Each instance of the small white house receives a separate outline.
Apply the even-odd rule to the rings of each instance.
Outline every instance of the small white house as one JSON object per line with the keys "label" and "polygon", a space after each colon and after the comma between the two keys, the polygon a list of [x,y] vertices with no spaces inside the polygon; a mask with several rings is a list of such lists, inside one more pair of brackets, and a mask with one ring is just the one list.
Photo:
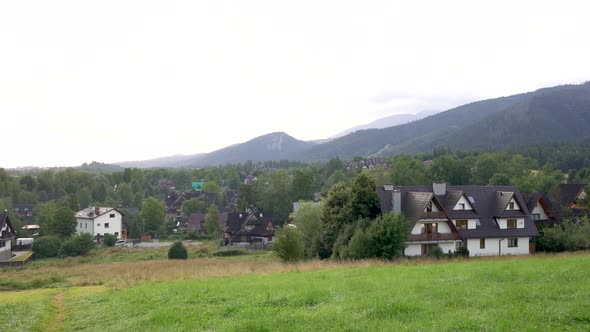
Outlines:
{"label": "small white house", "polygon": [[88,233],[93,235],[94,237],[99,236],[103,236],[106,234],[113,234],[119,238],[126,238],[126,233],[123,227],[122,219],[123,215],[120,211],[115,208],[109,207],[89,207],[76,213],[75,216],[77,223],[77,233],[79,234]]}
{"label": "small white house", "polygon": [[5,211],[0,217],[0,262],[6,261],[12,258],[12,251],[11,242],[15,235],[15,231],[9,219],[8,215]]}

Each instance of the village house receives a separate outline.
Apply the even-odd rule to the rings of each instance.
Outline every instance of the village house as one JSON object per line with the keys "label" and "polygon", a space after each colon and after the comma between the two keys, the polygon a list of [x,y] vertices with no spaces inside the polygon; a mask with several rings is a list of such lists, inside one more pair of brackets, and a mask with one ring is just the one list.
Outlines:
{"label": "village house", "polygon": [[576,218],[584,214],[586,208],[582,203],[586,198],[586,185],[582,184],[560,184],[552,196],[554,205],[553,208],[553,213],[558,222],[562,222],[566,219],[571,217]]}
{"label": "village house", "polygon": [[216,193],[210,193],[199,191],[179,192],[173,191],[167,195],[165,200],[166,210],[166,219],[171,220],[177,221],[177,217],[178,218],[183,216],[182,211],[182,206],[185,201],[193,198],[197,198],[202,201],[208,206],[214,203],[217,197]]}
{"label": "village house", "polygon": [[522,196],[526,205],[528,209],[531,214],[531,218],[539,230],[539,226],[554,225],[558,222],[557,221],[553,214],[552,207],[551,203],[547,196],[542,193],[524,193],[523,191]]}
{"label": "village house", "polygon": [[227,244],[247,245],[250,244],[266,244],[270,243],[274,240],[275,228],[271,215],[259,212],[241,213],[233,212],[228,214],[224,231],[224,239]]}
{"label": "village house", "polygon": [[12,208],[14,213],[17,214],[20,219],[28,223],[32,220],[32,216],[33,210],[36,206],[33,204],[13,204]]}
{"label": "village house", "polygon": [[436,183],[432,186],[401,186],[387,185],[378,188],[382,212],[403,213],[410,224],[411,230],[406,242],[405,256],[429,255],[437,246],[445,253],[454,252],[461,247],[467,247],[471,256],[512,255],[525,255],[535,250],[529,246],[531,238],[539,235],[528,209],[518,189],[513,186],[448,186],[444,183]]}
{"label": "village house", "polygon": [[0,216],[0,262],[6,261],[12,258],[12,240],[15,235],[15,230],[12,225],[9,218],[8,214],[5,210]]}
{"label": "village house", "polygon": [[[205,223],[207,214],[203,213],[192,213],[188,218],[185,230],[187,231],[194,232],[200,235],[206,235],[207,231]],[[225,229],[228,217],[228,213],[219,213],[219,226],[221,230]]]}
{"label": "village house", "polygon": [[112,234],[119,238],[127,238],[127,231],[123,224],[123,214],[118,209],[110,207],[89,207],[76,213],[75,216],[77,223],[77,227],[76,229],[78,234],[89,233],[95,237],[99,238],[107,234]]}

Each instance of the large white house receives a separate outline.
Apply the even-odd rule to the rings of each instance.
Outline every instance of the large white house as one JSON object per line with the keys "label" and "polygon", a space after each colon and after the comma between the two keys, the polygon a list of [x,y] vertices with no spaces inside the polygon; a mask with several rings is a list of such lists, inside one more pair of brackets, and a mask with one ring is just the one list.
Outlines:
{"label": "large white house", "polygon": [[469,251],[470,256],[501,255],[521,255],[530,253],[529,244],[531,238],[539,235],[530,213],[517,188],[513,186],[448,186],[444,183],[436,183],[432,186],[400,186],[388,185],[378,188],[382,212],[403,213],[411,224],[411,231],[407,239],[404,254],[408,256],[428,255],[438,246],[444,253],[453,252],[465,246]]}
{"label": "large white house", "polygon": [[5,213],[0,214],[0,262],[6,261],[12,258],[12,253],[11,242],[15,235],[15,231],[9,219],[7,212],[3,212]]}
{"label": "large white house", "polygon": [[122,219],[123,215],[120,211],[115,208],[109,207],[89,207],[77,212],[75,215],[77,223],[77,230],[78,234],[87,233],[92,234],[94,237],[99,236],[103,236],[106,234],[113,234],[119,238],[126,238],[126,231],[123,227]]}

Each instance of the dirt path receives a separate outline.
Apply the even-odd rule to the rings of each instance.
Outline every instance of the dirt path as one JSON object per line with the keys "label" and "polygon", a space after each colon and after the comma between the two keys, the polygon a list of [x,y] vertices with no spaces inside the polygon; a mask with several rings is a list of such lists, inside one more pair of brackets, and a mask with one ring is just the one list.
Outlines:
{"label": "dirt path", "polygon": [[52,331],[50,332],[62,331],[64,328],[64,323],[66,316],[66,312],[64,303],[65,291],[64,289],[53,297],[52,304],[55,311],[52,319],[49,323],[45,331]]}

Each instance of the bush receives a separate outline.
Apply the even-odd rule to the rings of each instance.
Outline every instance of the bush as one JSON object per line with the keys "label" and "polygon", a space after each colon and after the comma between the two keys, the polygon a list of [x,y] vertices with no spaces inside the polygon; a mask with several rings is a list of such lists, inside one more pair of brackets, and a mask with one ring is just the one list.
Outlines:
{"label": "bush", "polygon": [[173,245],[169,248],[168,253],[168,259],[187,259],[188,257],[188,253],[186,247],[183,245],[181,241],[178,241],[173,243]]}
{"label": "bush", "polygon": [[36,258],[45,258],[54,257],[58,256],[61,244],[60,240],[57,236],[51,235],[46,235],[48,236],[43,236],[39,238],[34,241],[32,249]]}
{"label": "bush", "polygon": [[469,257],[469,251],[466,246],[462,246],[455,251],[455,256],[468,257]]}
{"label": "bush", "polygon": [[429,257],[433,257],[438,259],[443,257],[444,255],[444,253],[441,248],[437,245],[436,245],[432,251],[428,254]]}
{"label": "bush", "polygon": [[61,255],[66,257],[70,257],[81,256],[85,255],[95,248],[96,244],[92,235],[87,233],[79,235],[75,235],[69,239],[64,242],[61,248]]}
{"label": "bush", "polygon": [[281,260],[286,261],[296,261],[302,259],[304,256],[304,244],[303,239],[299,231],[294,227],[288,225],[283,228],[277,230],[276,239],[272,247],[274,252]]}
{"label": "bush", "polygon": [[103,244],[108,247],[114,247],[118,239],[114,234],[105,234],[103,240]]}
{"label": "bush", "polygon": [[226,257],[233,256],[246,255],[247,253],[246,251],[237,249],[231,249],[229,250],[223,250],[214,252],[212,255],[218,257]]}

